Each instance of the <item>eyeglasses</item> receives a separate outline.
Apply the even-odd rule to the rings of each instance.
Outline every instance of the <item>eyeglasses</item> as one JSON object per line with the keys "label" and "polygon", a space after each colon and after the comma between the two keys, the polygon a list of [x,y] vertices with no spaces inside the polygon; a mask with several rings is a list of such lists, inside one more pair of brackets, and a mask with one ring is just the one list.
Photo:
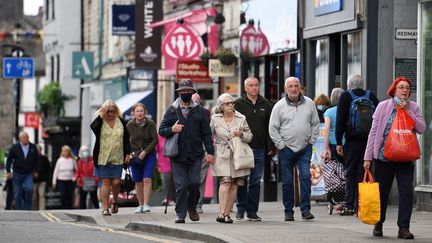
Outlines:
{"label": "eyeglasses", "polygon": [[234,106],[234,102],[224,102],[223,105],[228,106],[228,105],[233,106]]}
{"label": "eyeglasses", "polygon": [[398,86],[395,88],[402,90],[402,89],[409,90],[410,90],[410,86]]}
{"label": "eyeglasses", "polygon": [[110,109],[105,112],[107,113],[111,113],[113,114],[117,111],[115,109]]}

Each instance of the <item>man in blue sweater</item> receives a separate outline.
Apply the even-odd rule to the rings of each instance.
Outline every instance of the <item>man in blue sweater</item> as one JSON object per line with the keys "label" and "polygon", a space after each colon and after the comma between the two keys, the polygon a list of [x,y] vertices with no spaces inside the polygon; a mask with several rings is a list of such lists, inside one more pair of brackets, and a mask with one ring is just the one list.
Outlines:
{"label": "man in blue sweater", "polygon": [[[19,135],[19,142],[15,144],[10,148],[9,153],[7,159],[6,169],[7,175],[6,173],[7,179],[12,178],[13,182],[14,192],[15,206],[16,210],[31,210],[32,208],[33,174],[37,166],[38,154],[37,149],[35,145],[29,142],[29,135],[25,132],[21,132]],[[11,174],[11,165],[13,167],[13,171]]]}

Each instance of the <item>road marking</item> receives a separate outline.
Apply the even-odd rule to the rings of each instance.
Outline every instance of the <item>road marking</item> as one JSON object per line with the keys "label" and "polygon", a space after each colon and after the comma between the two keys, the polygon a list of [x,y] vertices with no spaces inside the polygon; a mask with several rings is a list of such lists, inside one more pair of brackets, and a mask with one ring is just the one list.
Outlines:
{"label": "road marking", "polygon": [[112,233],[125,235],[152,241],[156,242],[167,243],[182,243],[179,241],[169,240],[155,237],[146,235],[123,231],[117,231],[113,229],[106,227],[91,225],[84,224],[72,222],[62,222],[59,218],[55,216],[51,213],[40,213],[41,215],[49,221],[52,222],[60,223],[66,225],[71,225],[79,227],[85,227],[98,230],[104,232],[108,232]]}

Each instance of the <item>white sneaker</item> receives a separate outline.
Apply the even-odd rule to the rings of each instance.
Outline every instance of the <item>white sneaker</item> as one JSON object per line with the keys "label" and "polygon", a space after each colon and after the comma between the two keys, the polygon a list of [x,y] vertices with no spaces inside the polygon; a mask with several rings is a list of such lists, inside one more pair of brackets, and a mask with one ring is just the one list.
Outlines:
{"label": "white sneaker", "polygon": [[135,213],[144,213],[143,206],[138,206],[134,212]]}
{"label": "white sneaker", "polygon": [[142,208],[142,212],[147,213],[147,212],[151,212],[150,206],[147,204],[145,204]]}

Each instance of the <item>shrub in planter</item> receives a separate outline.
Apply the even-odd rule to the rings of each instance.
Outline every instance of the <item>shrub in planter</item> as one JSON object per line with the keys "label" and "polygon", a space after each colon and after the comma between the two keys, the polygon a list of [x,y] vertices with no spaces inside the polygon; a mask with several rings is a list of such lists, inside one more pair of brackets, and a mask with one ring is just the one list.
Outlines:
{"label": "shrub in planter", "polygon": [[218,58],[220,60],[222,64],[227,65],[231,65],[237,62],[237,58],[234,54],[230,49],[223,48],[219,48],[216,53],[216,58]]}

